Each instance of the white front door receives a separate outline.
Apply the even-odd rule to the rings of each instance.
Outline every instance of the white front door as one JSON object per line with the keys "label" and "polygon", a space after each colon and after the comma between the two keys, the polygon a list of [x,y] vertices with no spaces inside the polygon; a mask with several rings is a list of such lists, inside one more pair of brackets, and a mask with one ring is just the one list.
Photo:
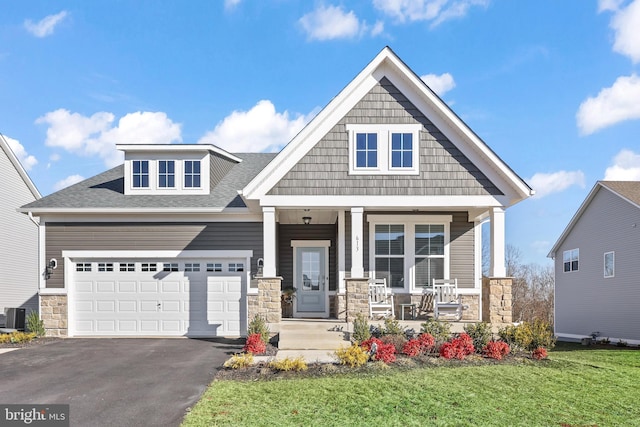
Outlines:
{"label": "white front door", "polygon": [[295,282],[294,286],[296,289],[296,304],[294,314],[297,317],[328,317],[328,247],[294,247]]}

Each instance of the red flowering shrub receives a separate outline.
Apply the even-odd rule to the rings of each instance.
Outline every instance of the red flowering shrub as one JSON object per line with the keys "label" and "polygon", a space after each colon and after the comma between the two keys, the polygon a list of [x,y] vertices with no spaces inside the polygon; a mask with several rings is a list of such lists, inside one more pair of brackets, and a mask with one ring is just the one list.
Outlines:
{"label": "red flowering shrub", "polygon": [[465,356],[473,353],[475,349],[474,348],[472,339],[467,333],[462,333],[456,338],[450,341],[443,344],[440,348],[440,356],[446,359],[450,359],[455,358],[462,360]]}
{"label": "red flowering shrub", "polygon": [[364,341],[360,344],[362,348],[366,350],[367,351],[371,351],[372,346],[374,343],[378,347],[383,344],[381,340],[377,338],[373,337],[369,339]]}
{"label": "red flowering shrub", "polygon": [[430,351],[434,348],[435,344],[435,339],[431,334],[427,333],[423,333],[419,335],[418,340],[420,343],[421,347],[420,351],[423,353],[429,352]]}
{"label": "red flowering shrub", "polygon": [[420,354],[422,349],[421,342],[417,339],[411,339],[405,343],[402,349],[402,353],[410,357],[414,357]]}
{"label": "red flowering shrub", "polygon": [[537,347],[532,353],[532,357],[537,360],[539,360],[547,358],[547,350],[543,347]]}
{"label": "red flowering shrub", "polygon": [[490,341],[482,350],[483,354],[487,357],[492,358],[498,360],[502,360],[503,356],[507,355],[510,351],[509,345],[505,342],[501,341]]}
{"label": "red flowering shrub", "polygon": [[361,345],[365,350],[370,351],[375,348],[374,359],[383,361],[385,363],[392,363],[396,361],[396,347],[392,344],[387,344],[383,343],[380,339],[376,338],[369,338],[371,339],[362,342]]}
{"label": "red flowering shrub", "polygon": [[248,336],[245,345],[242,351],[256,355],[266,353],[266,345],[259,333],[255,333]]}

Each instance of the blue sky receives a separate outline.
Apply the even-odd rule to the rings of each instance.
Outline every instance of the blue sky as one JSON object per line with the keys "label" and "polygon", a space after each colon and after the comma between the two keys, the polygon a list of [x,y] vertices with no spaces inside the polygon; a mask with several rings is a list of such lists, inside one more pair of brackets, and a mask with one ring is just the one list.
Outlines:
{"label": "blue sky", "polygon": [[507,210],[507,242],[521,249],[524,262],[548,263],[546,255],[597,179],[640,180],[640,78],[637,74],[640,52],[640,0],[424,0],[296,1],[292,0],[142,1],[0,1],[0,131],[9,141],[43,195],[122,162],[114,143],[213,143],[232,152],[278,151],[387,44],[506,162],[538,192],[537,196]]}

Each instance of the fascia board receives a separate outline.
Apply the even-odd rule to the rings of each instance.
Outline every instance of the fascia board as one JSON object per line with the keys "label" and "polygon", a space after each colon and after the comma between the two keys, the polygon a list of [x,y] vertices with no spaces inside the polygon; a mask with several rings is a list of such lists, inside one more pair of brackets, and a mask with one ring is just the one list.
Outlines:
{"label": "fascia board", "polygon": [[312,207],[343,208],[358,206],[370,208],[429,208],[442,209],[457,208],[502,207],[509,201],[506,196],[358,196],[351,195],[341,196],[292,196],[288,195],[282,196],[267,195],[260,199],[260,206],[275,206],[279,208],[295,208]]}
{"label": "fascia board", "polygon": [[4,151],[25,184],[36,200],[42,198],[41,194],[33,182],[20,162],[15,155],[15,154],[2,134],[0,134],[0,145]]}
{"label": "fascia board", "polygon": [[35,215],[46,214],[55,214],[59,213],[64,214],[131,214],[180,214],[215,213],[243,213],[249,210],[245,208],[226,208],[223,207],[219,208],[25,208],[19,208],[16,212],[27,213],[31,213]]}
{"label": "fascia board", "polygon": [[127,152],[213,152],[236,162],[242,162],[242,159],[216,146],[209,144],[116,144],[116,149]]}

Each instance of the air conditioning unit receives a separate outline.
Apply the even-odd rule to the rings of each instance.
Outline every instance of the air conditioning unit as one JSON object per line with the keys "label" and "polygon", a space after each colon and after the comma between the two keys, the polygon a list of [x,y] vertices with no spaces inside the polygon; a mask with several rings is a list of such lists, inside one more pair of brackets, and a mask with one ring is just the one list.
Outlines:
{"label": "air conditioning unit", "polygon": [[5,317],[6,319],[5,324],[7,329],[15,329],[21,331],[25,331],[25,321],[26,309],[22,308],[5,308]]}

